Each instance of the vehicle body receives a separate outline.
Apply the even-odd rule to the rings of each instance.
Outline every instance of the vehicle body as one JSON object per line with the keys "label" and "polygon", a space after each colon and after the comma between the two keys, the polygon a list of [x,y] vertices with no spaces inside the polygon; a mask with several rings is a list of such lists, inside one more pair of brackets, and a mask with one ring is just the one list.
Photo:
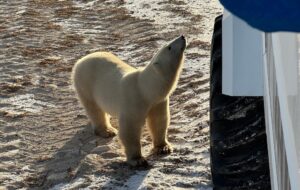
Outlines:
{"label": "vehicle body", "polygon": [[[298,22],[294,28],[284,24],[283,28],[284,32],[280,32],[280,27],[274,28],[260,24],[256,25],[250,20],[248,23],[240,18],[225,9],[222,19],[222,75],[221,79],[222,85],[222,96],[226,96],[246,99],[252,97],[262,97],[264,105],[264,124],[252,124],[258,126],[265,125],[266,141],[258,141],[253,145],[258,146],[265,146],[262,144],[267,143],[267,150],[264,150],[268,159],[269,164],[264,163],[264,170],[269,169],[270,183],[270,187],[260,185],[266,183],[266,178],[261,178],[261,184],[252,188],[271,188],[275,190],[286,190],[291,189],[295,190],[300,188],[300,76],[300,33],[298,33]],[[217,140],[215,129],[221,124],[213,124],[221,121],[230,128],[227,122],[216,117],[216,112],[218,100],[213,96],[214,92],[214,71],[212,70],[211,113],[211,129],[212,141],[211,145],[212,153],[212,167],[213,183],[215,183],[215,189],[224,187],[228,189],[236,187],[241,190],[243,186],[239,186],[234,182],[232,186],[224,183],[219,183],[220,174],[223,181],[227,180],[228,172],[220,171],[216,166],[223,156],[216,154],[216,144],[225,141]],[[231,116],[227,116],[226,120],[235,120],[235,124],[239,123],[242,127],[243,123],[242,121]],[[233,172],[229,172],[231,176],[235,175],[248,165],[244,162],[243,166]],[[237,152],[233,158],[231,154],[231,169],[237,157]],[[211,64],[215,64],[213,54],[216,51],[213,44]],[[245,174],[233,177],[235,181],[240,178],[244,178]],[[228,103],[227,107],[223,105],[223,112],[231,109]],[[253,139],[265,137],[254,137],[257,132],[252,132]],[[239,110],[243,110],[246,104],[241,104]],[[254,144],[249,141],[248,147]],[[236,133],[241,133],[242,129],[239,129]],[[257,103],[253,108],[258,109]],[[250,117],[258,117],[257,114]],[[250,168],[247,172],[253,172]],[[252,26],[259,28],[255,30]],[[254,182],[259,181],[259,179],[255,179]],[[263,150],[258,150],[255,152],[260,152]],[[222,2],[227,5],[225,0]],[[225,138],[234,138],[230,136]],[[236,15],[240,14],[235,11]],[[246,155],[242,151],[241,154]],[[233,12],[236,10],[232,8]],[[248,116],[241,116],[245,118]]]}

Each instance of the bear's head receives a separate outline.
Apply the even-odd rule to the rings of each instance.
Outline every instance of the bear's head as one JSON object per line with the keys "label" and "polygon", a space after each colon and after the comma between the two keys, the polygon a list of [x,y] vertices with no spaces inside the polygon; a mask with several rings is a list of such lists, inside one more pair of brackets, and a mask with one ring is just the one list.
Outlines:
{"label": "bear's head", "polygon": [[139,86],[144,97],[150,102],[158,102],[163,100],[169,95],[173,92],[177,84],[183,63],[184,57],[183,53],[186,47],[186,40],[183,35],[178,37],[170,42],[166,45],[161,48],[154,56],[149,64],[140,72],[139,79]]}
{"label": "bear's head", "polygon": [[151,61],[150,65],[159,73],[166,77],[174,77],[171,75],[177,75],[177,72],[179,72],[181,68],[184,57],[183,53],[186,47],[186,41],[185,36],[181,35],[170,42],[161,48],[156,54]]}

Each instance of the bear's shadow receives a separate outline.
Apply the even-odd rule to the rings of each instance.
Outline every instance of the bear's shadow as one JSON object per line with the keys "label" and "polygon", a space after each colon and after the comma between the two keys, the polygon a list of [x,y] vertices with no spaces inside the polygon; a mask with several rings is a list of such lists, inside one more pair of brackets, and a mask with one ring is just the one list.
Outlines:
{"label": "bear's shadow", "polygon": [[[85,178],[87,176],[92,176],[96,179],[95,184],[97,184],[97,178],[103,181],[102,179],[107,179],[107,182],[101,182],[101,188],[106,189],[110,189],[117,186],[126,188],[127,184],[132,188],[140,186],[149,170],[141,169],[143,171],[136,170],[135,168],[131,168],[124,162],[125,158],[120,159],[120,156],[114,160],[113,158],[106,162],[97,153],[93,153],[93,150],[98,146],[104,146],[108,144],[112,141],[112,138],[105,139],[95,135],[91,127],[86,125],[80,130],[60,148],[55,153],[49,160],[43,161],[37,164],[38,168],[42,168],[37,177],[36,182],[32,187],[38,187],[47,189],[62,184],[73,184],[73,182],[81,178]],[[97,156],[92,162],[88,161],[87,156],[92,156]],[[85,182],[79,187],[85,187],[91,183],[90,181],[89,182]],[[137,173],[139,177],[134,177]],[[134,182],[130,181],[134,180]]]}

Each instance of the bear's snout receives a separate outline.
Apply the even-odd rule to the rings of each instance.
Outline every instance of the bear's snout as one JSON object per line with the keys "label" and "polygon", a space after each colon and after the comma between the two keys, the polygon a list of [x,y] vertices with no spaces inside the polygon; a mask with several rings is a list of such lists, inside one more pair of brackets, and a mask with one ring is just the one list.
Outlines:
{"label": "bear's snout", "polygon": [[181,35],[181,39],[183,42],[183,47],[181,48],[182,52],[186,47],[186,39],[184,35]]}
{"label": "bear's snout", "polygon": [[185,50],[186,46],[186,39],[184,35],[182,35],[176,38],[169,44],[168,49],[170,50],[181,51],[181,52]]}

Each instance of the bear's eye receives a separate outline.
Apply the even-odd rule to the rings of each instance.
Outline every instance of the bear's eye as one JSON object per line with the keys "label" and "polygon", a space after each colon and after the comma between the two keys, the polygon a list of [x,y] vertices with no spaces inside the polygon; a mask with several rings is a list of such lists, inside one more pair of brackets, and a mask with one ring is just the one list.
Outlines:
{"label": "bear's eye", "polygon": [[158,62],[153,63],[156,65],[158,65]]}
{"label": "bear's eye", "polygon": [[169,46],[168,49],[171,50],[171,46]]}

